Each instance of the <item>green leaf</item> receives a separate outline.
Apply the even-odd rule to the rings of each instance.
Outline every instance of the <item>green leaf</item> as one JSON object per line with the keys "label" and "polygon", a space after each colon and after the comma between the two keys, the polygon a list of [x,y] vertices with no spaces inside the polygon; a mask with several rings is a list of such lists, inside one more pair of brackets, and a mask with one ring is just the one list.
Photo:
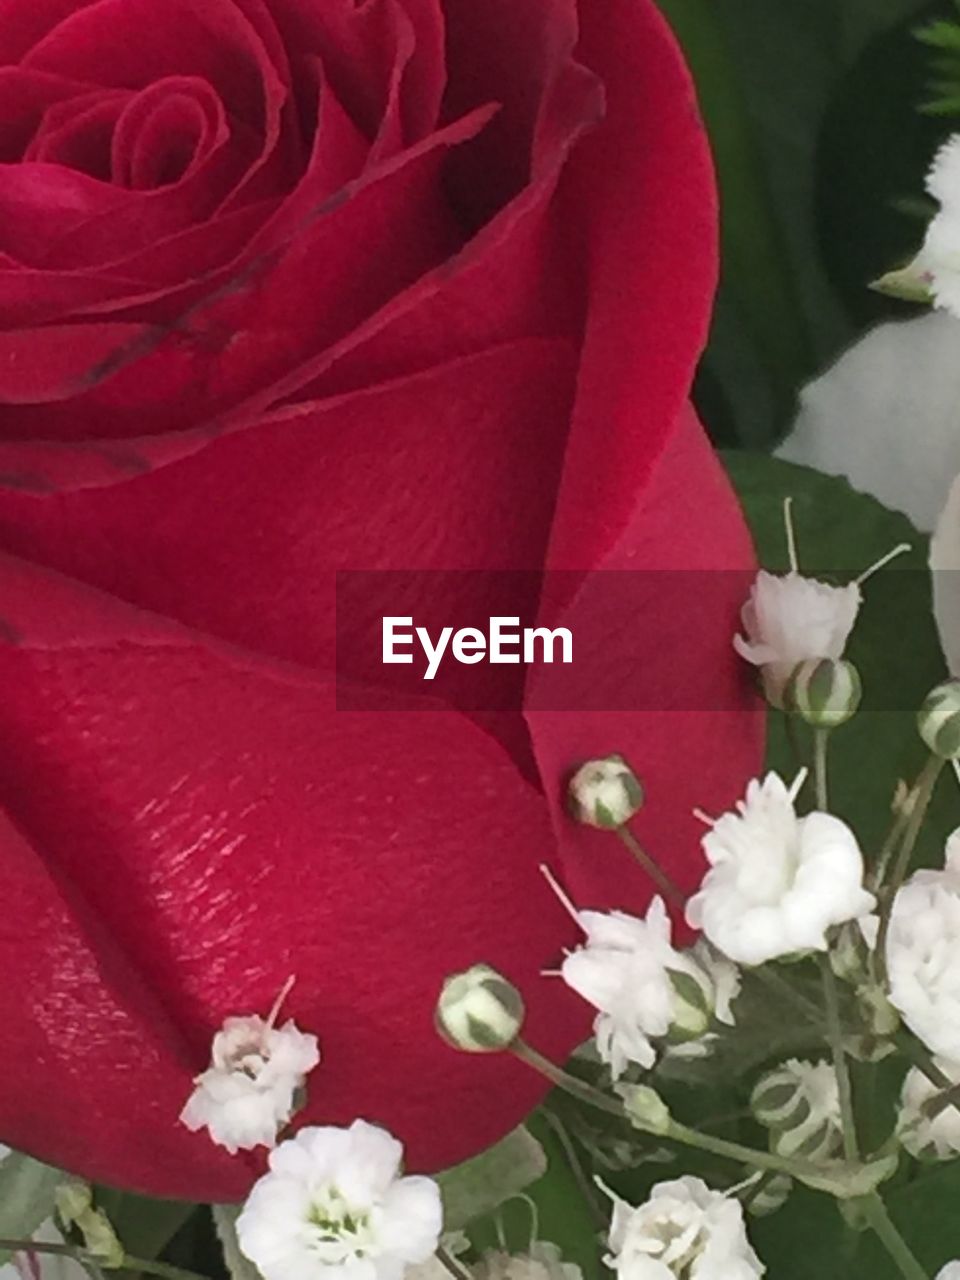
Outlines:
{"label": "green leaf", "polygon": [[492,1212],[507,1200],[523,1191],[546,1172],[548,1161],[541,1145],[525,1127],[519,1127],[494,1146],[477,1156],[437,1175],[444,1204],[444,1228],[448,1231],[461,1229],[476,1219]]}
{"label": "green leaf", "polygon": [[[723,210],[723,274],[713,330],[697,388],[697,403],[715,439],[762,448],[784,434],[799,387],[827,364],[854,337],[861,314],[886,314],[898,305],[869,294],[866,284],[915,249],[902,220],[892,219],[899,252],[879,255],[875,233],[863,234],[864,219],[877,219],[886,229],[891,220],[884,200],[865,204],[842,218],[815,217],[821,188],[832,194],[820,160],[824,118],[869,45],[899,23],[913,22],[926,0],[659,0],[691,64],[716,157]],[[874,132],[839,150],[846,172],[830,173],[842,200],[854,200],[863,166],[871,173],[901,153],[900,137],[930,130],[904,98],[904,67],[915,44],[909,25],[903,25],[892,56],[856,83],[865,122],[874,121]],[[917,194],[912,170],[897,195]],[[912,161],[922,169],[927,156],[919,147]],[[900,112],[891,135],[891,100]],[[886,181],[899,181],[900,165]]]}
{"label": "green leaf", "polygon": [[[10,1152],[0,1163],[0,1237],[17,1240],[30,1238],[40,1225],[53,1214],[55,1189],[65,1180],[65,1174],[20,1153]],[[0,1262],[6,1261],[9,1255],[0,1251]]]}
{"label": "green leaf", "polygon": [[98,1186],[95,1190],[96,1205],[106,1214],[128,1254],[143,1259],[153,1260],[159,1257],[171,1240],[194,1213],[201,1212],[196,1205],[179,1201],[152,1198],[110,1188]]}

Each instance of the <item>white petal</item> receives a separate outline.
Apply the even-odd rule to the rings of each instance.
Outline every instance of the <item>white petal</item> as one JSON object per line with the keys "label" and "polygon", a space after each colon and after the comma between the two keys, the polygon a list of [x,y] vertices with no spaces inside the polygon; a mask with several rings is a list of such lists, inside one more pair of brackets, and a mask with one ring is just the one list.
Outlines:
{"label": "white petal", "polygon": [[886,505],[906,513],[921,530],[932,530],[946,499],[950,482],[960,469],[960,321],[940,312],[915,319],[880,325],[847,352],[833,367],[804,390],[794,430],[778,451],[779,457],[847,478],[855,489],[871,494]]}

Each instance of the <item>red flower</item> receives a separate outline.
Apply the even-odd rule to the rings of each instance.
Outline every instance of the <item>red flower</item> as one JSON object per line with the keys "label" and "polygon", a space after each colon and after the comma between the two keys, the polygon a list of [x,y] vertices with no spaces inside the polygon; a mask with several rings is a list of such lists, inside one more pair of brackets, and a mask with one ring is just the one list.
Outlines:
{"label": "red flower", "polygon": [[[573,935],[535,869],[546,856],[583,905],[640,907],[650,886],[611,837],[574,827],[561,813],[561,777],[586,757],[620,751],[644,778],[650,800],[634,825],[648,847],[690,885],[699,877],[693,805],[726,806],[754,766],[760,728],[753,710],[468,715],[448,711],[336,712],[332,685],[333,573],[337,568],[728,568],[751,563],[736,502],[685,402],[714,287],[715,209],[705,143],[682,64],[650,0],[401,0],[4,0],[0,33],[0,402],[0,804],[0,1026],[4,1027],[0,1138],[72,1171],[156,1193],[219,1201],[243,1195],[259,1165],[187,1132],[176,1118],[225,1015],[266,1012],[289,973],[299,978],[287,1011],[321,1039],[325,1060],[311,1079],[308,1121],[382,1120],[405,1140],[412,1166],[436,1169],[498,1139],[538,1098],[538,1082],[510,1059],[458,1057],[432,1033],[432,1003],[446,972],[486,959],[527,989],[531,1040],[561,1053],[585,1032],[586,1007],[537,973]],[[730,647],[739,583],[706,609],[695,584],[672,579],[669,607],[597,625],[582,592],[566,602],[595,674],[654,671],[664,688],[694,686],[718,709],[742,699]]]}

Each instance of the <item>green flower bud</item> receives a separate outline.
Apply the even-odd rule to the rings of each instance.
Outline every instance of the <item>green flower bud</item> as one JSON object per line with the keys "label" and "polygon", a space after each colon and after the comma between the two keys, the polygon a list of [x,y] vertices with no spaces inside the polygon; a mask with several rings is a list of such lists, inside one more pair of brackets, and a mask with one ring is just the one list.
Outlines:
{"label": "green flower bud", "polygon": [[623,1085],[616,1089],[623,1100],[625,1111],[633,1126],[645,1132],[663,1137],[669,1133],[672,1121],[668,1107],[658,1093],[648,1086],[639,1086]]}
{"label": "green flower bud", "polygon": [[842,981],[855,985],[862,981],[866,972],[867,948],[859,928],[856,922],[848,922],[837,930],[835,940],[829,954],[829,962],[834,975]]}
{"label": "green flower bud", "polygon": [[507,1049],[517,1039],[523,1024],[525,1013],[523,1000],[518,990],[493,968],[479,963],[465,972],[449,976],[444,982],[435,1010],[435,1025],[442,1038],[455,1048],[474,1053],[495,1052]]}
{"label": "green flower bud", "polygon": [[84,1247],[105,1269],[116,1269],[122,1267],[125,1260],[125,1252],[106,1214],[94,1207],[92,1190],[89,1184],[75,1179],[60,1185],[55,1192],[55,1208],[64,1229],[76,1228],[82,1238]]}
{"label": "green flower bud", "polygon": [[76,1179],[61,1184],[56,1188],[54,1199],[56,1211],[63,1225],[68,1228],[78,1221],[80,1217],[92,1209],[93,1205],[92,1189],[88,1183]]}
{"label": "green flower bud", "polygon": [[921,736],[932,753],[943,759],[960,759],[960,679],[951,679],[937,686],[927,696],[918,714],[918,727]]}
{"label": "green flower bud", "polygon": [[791,1060],[761,1078],[751,1096],[751,1108],[756,1119],[771,1131],[770,1143],[772,1150],[784,1157],[798,1157],[814,1163],[830,1158],[839,1151],[842,1136],[836,1075],[831,1064]]}
{"label": "green flower bud", "polygon": [[587,762],[576,771],[568,783],[568,806],[572,817],[580,823],[602,829],[614,830],[626,824],[642,807],[644,797],[642,785],[621,755],[613,754],[607,757]]}
{"label": "green flower bud", "polygon": [[815,728],[831,729],[839,726],[851,719],[859,708],[862,696],[862,684],[856,667],[846,659],[810,659],[799,664],[792,672],[784,696],[785,707]]}
{"label": "green flower bud", "polygon": [[676,995],[673,1008],[674,1016],[666,1038],[673,1043],[685,1043],[703,1038],[710,1029],[714,1012],[713,1002],[709,993],[691,974],[667,968],[667,972]]}
{"label": "green flower bud", "polygon": [[795,1076],[783,1071],[774,1071],[761,1079],[754,1088],[750,1103],[751,1111],[758,1122],[768,1129],[780,1131],[789,1131],[809,1123],[812,1112],[811,1103],[804,1091],[802,1084]]}

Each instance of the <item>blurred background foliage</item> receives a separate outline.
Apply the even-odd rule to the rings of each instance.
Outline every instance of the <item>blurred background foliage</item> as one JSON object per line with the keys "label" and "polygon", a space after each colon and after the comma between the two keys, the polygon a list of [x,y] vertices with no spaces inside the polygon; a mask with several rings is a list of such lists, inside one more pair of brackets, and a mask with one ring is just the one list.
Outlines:
{"label": "blurred background foliage", "polygon": [[[714,150],[722,201],[722,282],[710,341],[695,393],[703,419],[717,444],[766,449],[779,442],[790,424],[799,390],[872,323],[885,317],[905,318],[911,309],[869,291],[869,281],[913,255],[923,237],[925,213],[923,179],[937,145],[958,125],[960,104],[960,11],[950,0],[658,0],[684,48],[693,72]],[[939,22],[940,48],[918,36]],[[945,110],[928,109],[935,97]]]}

